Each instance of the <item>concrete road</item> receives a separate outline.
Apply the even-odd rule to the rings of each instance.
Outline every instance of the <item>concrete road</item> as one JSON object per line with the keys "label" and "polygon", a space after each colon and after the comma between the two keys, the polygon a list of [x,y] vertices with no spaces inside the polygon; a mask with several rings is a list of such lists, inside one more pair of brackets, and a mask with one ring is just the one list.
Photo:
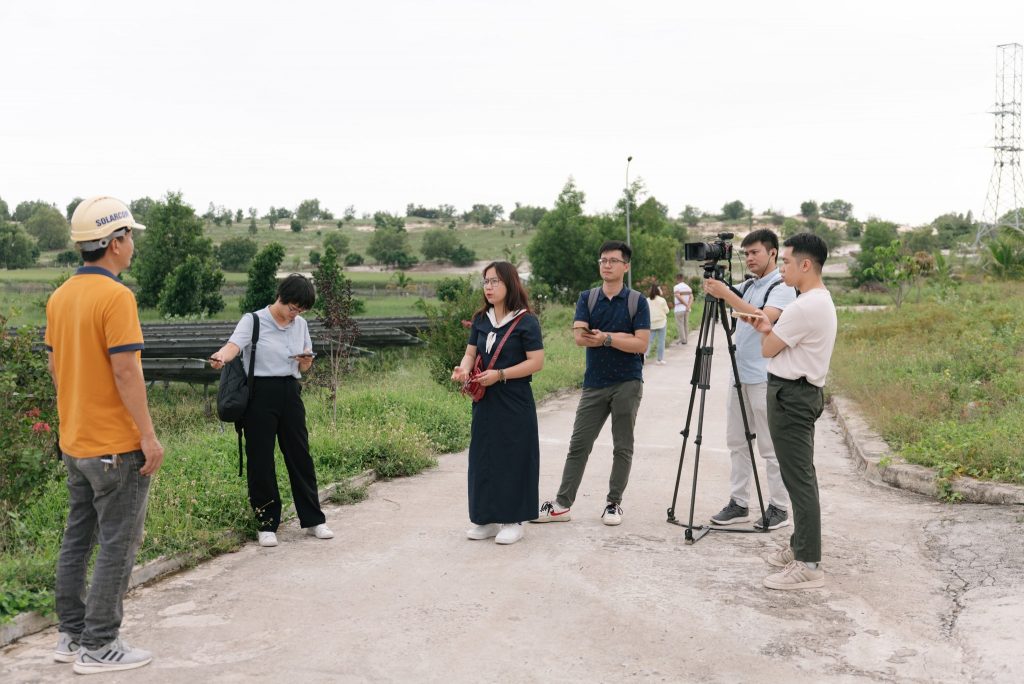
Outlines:
{"label": "concrete road", "polygon": [[[143,670],[106,675],[106,681],[205,682],[431,682],[592,682],[616,680],[686,682],[1007,682],[1024,680],[1024,558],[1020,509],[948,504],[867,483],[858,474],[828,413],[817,424],[817,461],[823,504],[825,589],[782,593],[761,587],[769,566],[759,557],[787,539],[791,527],[766,534],[712,534],[692,545],[684,544],[683,529],[666,523],[680,450],[694,344],[670,350],[667,366],[648,365],[633,470],[620,527],[605,527],[600,520],[610,465],[610,436],[607,427],[598,442],[570,522],[528,526],[524,540],[510,547],[466,539],[466,453],[443,456],[438,467],[417,477],[375,484],[362,504],[327,510],[336,538],[322,542],[302,535],[293,522],[281,531],[281,546],[268,550],[252,545],[133,592],[127,600],[123,634],[129,642],[154,651],[157,659]],[[728,501],[728,457],[724,447],[724,406],[729,364],[721,341],[708,394],[695,520],[704,521]],[[71,667],[51,661],[55,629],[16,642],[0,654],[0,682],[72,681]],[[542,501],[557,490],[578,394],[548,400],[540,410]],[[677,511],[686,519],[693,448],[690,443]]]}

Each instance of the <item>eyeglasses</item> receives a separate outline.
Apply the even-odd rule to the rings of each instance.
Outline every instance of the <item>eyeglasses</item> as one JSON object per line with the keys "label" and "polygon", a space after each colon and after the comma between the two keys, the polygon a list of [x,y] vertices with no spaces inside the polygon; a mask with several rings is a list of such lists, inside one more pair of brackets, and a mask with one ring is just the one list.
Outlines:
{"label": "eyeglasses", "polygon": [[307,310],[296,306],[288,303],[287,308],[290,313],[294,315],[299,315],[305,312]]}
{"label": "eyeglasses", "polygon": [[601,266],[614,266],[620,264],[624,264],[628,263],[627,261],[615,258],[600,258],[597,263]]}
{"label": "eyeglasses", "polygon": [[490,278],[488,279],[482,279],[481,283],[483,287],[496,287],[503,282],[498,278]]}

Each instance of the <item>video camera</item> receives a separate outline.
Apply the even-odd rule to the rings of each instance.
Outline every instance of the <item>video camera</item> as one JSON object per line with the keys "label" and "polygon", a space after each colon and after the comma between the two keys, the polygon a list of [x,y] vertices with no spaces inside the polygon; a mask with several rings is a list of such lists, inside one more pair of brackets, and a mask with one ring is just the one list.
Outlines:
{"label": "video camera", "polygon": [[732,254],[732,245],[730,241],[734,238],[734,233],[722,232],[717,235],[717,239],[711,242],[684,243],[684,259],[688,261],[699,261],[712,262],[720,260],[731,260]]}

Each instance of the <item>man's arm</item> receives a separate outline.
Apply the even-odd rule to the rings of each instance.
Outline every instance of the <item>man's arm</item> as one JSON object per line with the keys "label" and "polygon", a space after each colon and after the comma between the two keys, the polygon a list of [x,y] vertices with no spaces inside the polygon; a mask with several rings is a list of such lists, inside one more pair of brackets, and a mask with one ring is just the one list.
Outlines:
{"label": "man's arm", "polygon": [[[766,358],[772,358],[789,346],[773,332],[773,321],[766,317],[760,317],[755,319],[751,323],[757,331],[762,333],[762,356]],[[774,309],[774,307],[767,307],[765,313],[768,314],[767,309]]]}
{"label": "man's arm", "polygon": [[161,466],[164,456],[164,448],[157,438],[148,409],[146,390],[142,370],[133,350],[112,354],[110,358],[116,386],[122,401],[141,433],[141,446],[146,460],[145,464],[140,470],[140,474],[147,476],[155,474]]}

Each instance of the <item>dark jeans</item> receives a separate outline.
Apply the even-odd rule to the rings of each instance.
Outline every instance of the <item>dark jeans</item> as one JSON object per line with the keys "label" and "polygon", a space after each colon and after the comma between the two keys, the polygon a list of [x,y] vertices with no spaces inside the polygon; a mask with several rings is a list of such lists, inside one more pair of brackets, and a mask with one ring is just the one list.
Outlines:
{"label": "dark jeans", "polygon": [[572,436],[556,501],[560,506],[571,507],[576,497],[588,459],[594,444],[609,415],[612,419],[613,461],[607,501],[613,503],[621,503],[624,491],[628,483],[633,453],[635,422],[643,391],[643,383],[639,380],[630,380],[602,388],[584,388],[577,408]]}
{"label": "dark jeans", "polygon": [[768,422],[783,482],[791,500],[794,528],[790,542],[796,560],[807,562],[819,562],[821,558],[821,520],[818,485],[814,463],[814,425],[824,408],[823,389],[802,380],[785,380],[769,375],[767,398]]}
{"label": "dark jeans", "polygon": [[[117,638],[123,615],[123,599],[142,538],[151,478],[138,474],[146,459],[140,450],[131,453],[91,458],[62,457],[68,470],[69,512],[57,566],[55,596],[60,631],[80,637],[81,646],[92,651]],[[89,587],[86,592],[87,564],[97,541],[100,546]]]}
{"label": "dark jeans", "polygon": [[282,507],[276,474],[274,456],[276,439],[282,452],[289,477],[294,503],[302,528],[312,527],[325,522],[325,517],[320,507],[315,470],[309,450],[304,406],[301,397],[301,385],[295,377],[256,377],[252,400],[245,415],[244,426],[246,440],[247,474],[250,503],[256,515],[260,531],[276,531],[280,523]]}

